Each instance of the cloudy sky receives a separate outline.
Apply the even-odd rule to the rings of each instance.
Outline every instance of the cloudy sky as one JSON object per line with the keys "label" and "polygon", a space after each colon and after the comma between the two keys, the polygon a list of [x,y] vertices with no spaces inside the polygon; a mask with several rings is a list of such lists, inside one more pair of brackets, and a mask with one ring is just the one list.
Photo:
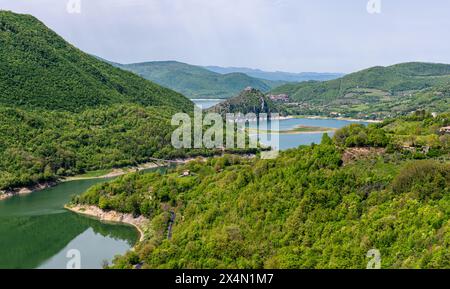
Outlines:
{"label": "cloudy sky", "polygon": [[[110,60],[123,63],[160,60],[175,60],[201,65],[241,66],[271,70],[298,72],[306,71],[329,72],[349,72],[376,65],[387,65],[408,61],[450,62],[450,40],[448,36],[450,29],[450,0],[369,0],[381,2],[381,13],[368,13],[366,0],[152,0],[0,0],[0,8],[34,15],[67,40],[83,50]],[[68,13],[67,4],[71,1],[81,1],[81,13]],[[73,12],[78,9],[68,9]]]}

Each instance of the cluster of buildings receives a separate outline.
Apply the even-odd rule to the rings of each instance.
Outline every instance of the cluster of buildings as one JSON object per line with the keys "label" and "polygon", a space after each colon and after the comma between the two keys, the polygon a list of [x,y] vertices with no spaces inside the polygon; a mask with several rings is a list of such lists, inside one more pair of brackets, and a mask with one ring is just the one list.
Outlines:
{"label": "cluster of buildings", "polygon": [[269,95],[269,97],[272,101],[281,102],[289,102],[289,96],[286,94],[281,94],[277,95]]}

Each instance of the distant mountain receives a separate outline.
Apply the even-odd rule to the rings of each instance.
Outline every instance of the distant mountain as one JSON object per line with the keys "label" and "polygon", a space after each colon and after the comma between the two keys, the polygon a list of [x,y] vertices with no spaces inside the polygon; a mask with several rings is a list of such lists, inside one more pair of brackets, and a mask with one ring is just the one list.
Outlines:
{"label": "distant mountain", "polygon": [[236,73],[222,74],[213,72],[201,67],[174,61],[162,61],[158,62],[150,62],[130,64],[122,65],[124,64],[111,63],[123,69],[131,71],[147,79],[174,90],[190,98],[227,98],[231,97],[247,87],[250,86],[265,92],[280,85],[287,83],[285,82],[277,82],[259,79],[251,77],[243,73]]}
{"label": "distant mountain", "polygon": [[403,114],[419,109],[426,109],[442,113],[450,107],[450,65],[442,64],[411,62],[385,67],[378,66],[347,75],[339,79],[323,82],[308,82],[284,85],[274,89],[271,93],[276,94],[287,94],[293,102],[300,103],[298,112],[308,114],[319,114],[340,113],[346,116],[353,116],[364,117],[369,115],[381,117]]}
{"label": "distant mountain", "polygon": [[240,67],[229,67],[209,66],[204,67],[211,71],[222,74],[233,73],[243,73],[253,77],[273,81],[298,82],[308,81],[312,80],[319,81],[325,81],[335,79],[345,75],[342,73],[322,73],[310,72],[294,73],[275,71],[277,72],[270,72],[264,71],[257,69],[246,68]]}
{"label": "distant mountain", "polygon": [[266,95],[260,91],[256,89],[252,88],[247,88],[241,92],[236,96],[229,99],[209,109],[207,111],[218,113],[222,115],[229,113],[243,113],[241,114],[254,113],[256,114],[265,113],[269,114],[272,113],[280,112],[280,107],[274,102]]}
{"label": "distant mountain", "polygon": [[134,103],[149,106],[167,106],[179,109],[186,109],[194,106],[191,102],[180,94],[143,79],[132,73],[116,68],[85,53],[74,47],[33,17],[0,11],[0,104],[26,107],[76,111],[88,108],[121,103]]}

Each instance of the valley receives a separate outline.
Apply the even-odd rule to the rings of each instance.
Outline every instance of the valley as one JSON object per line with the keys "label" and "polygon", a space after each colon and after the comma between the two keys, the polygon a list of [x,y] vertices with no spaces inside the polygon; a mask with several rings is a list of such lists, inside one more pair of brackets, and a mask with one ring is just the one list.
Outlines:
{"label": "valley", "polygon": [[[159,269],[362,269],[367,267],[367,252],[374,249],[381,251],[383,268],[450,268],[450,84],[450,64],[415,62],[373,67],[345,75],[340,73],[299,73],[271,72],[242,67],[197,66],[175,61],[156,61],[127,64],[114,63],[81,51],[33,16],[0,10],[0,236],[0,268],[67,268],[69,253],[76,249],[83,256],[81,268]],[[244,145],[255,139],[256,148],[225,147],[224,142],[231,133],[213,135],[222,145],[209,147],[202,137],[214,126],[206,117],[213,115],[223,130],[227,114],[248,114],[253,117],[241,128],[233,123],[232,132],[244,130]],[[200,145],[196,148],[174,145],[175,114],[191,120],[196,105],[200,123],[186,129],[190,141],[200,135]],[[279,128],[261,128],[255,117],[268,114],[268,123],[277,123]],[[262,154],[271,149],[279,154],[266,159]]]}
{"label": "valley", "polygon": [[243,73],[239,73],[219,74],[201,67],[173,61],[165,62],[150,62],[131,64],[112,64],[118,67],[138,74],[144,78],[181,93],[189,98],[210,99],[220,98],[224,99],[229,98],[240,92],[245,88],[250,86],[266,92],[273,88],[286,83],[281,81],[273,81],[251,77]]}

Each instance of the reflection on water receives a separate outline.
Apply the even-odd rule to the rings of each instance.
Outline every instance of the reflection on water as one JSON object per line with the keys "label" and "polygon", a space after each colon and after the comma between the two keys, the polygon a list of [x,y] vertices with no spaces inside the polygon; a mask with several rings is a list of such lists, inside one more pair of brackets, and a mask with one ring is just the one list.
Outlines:
{"label": "reflection on water", "polygon": [[[116,255],[123,254],[133,246],[138,241],[138,233],[135,228],[127,225],[103,223],[95,219],[75,214],[64,209],[63,206],[70,201],[72,196],[82,193],[95,184],[107,181],[106,179],[95,179],[66,182],[40,192],[27,195],[17,196],[0,202],[0,268],[57,268],[64,269],[69,260],[66,256],[68,250],[73,249],[79,250],[81,254],[81,268],[101,268],[104,261],[111,262]],[[161,168],[160,171],[164,172],[165,168]]]}
{"label": "reflection on water", "polygon": [[[76,234],[76,237],[69,242],[63,249],[59,249],[57,254],[39,266],[40,269],[52,269],[65,268],[68,261],[67,253],[71,250],[75,249],[80,252],[81,269],[95,269],[100,267],[105,261],[110,262],[112,256],[126,253],[135,243],[138,240],[133,228],[114,224],[109,225],[100,223],[95,220],[91,220],[91,223],[85,223],[85,230],[80,234]],[[90,219],[84,218],[85,221]]]}
{"label": "reflection on water", "polygon": [[[83,256],[81,261],[91,268],[100,268],[104,259],[111,261],[114,256],[125,252],[137,241],[137,233],[132,226],[105,224],[93,219],[88,218],[69,212],[57,214],[6,218],[0,218],[0,253],[1,259],[0,268],[35,268],[46,262],[51,257],[67,253],[63,250],[69,243],[77,246],[70,248],[79,250]],[[50,262],[48,267],[57,268],[65,268],[68,258],[57,258],[58,263]],[[96,238],[87,238],[89,234],[73,243],[79,237],[84,235],[89,230],[95,234]],[[99,256],[97,249],[107,244],[108,250]]]}

